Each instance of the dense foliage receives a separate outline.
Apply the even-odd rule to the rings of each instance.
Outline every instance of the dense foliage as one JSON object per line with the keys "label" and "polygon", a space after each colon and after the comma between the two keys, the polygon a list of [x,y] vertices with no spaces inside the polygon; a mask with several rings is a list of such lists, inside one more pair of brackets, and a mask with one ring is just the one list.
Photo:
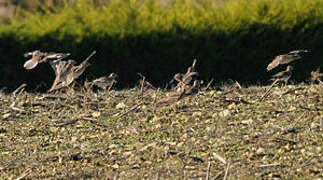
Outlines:
{"label": "dense foliage", "polygon": [[[311,51],[303,59],[294,63],[295,69],[294,80],[300,81],[306,79],[311,71],[322,65],[323,29],[323,0],[282,0],[226,1],[223,5],[210,0],[203,1],[195,0],[165,1],[142,0],[113,1],[103,6],[99,6],[90,2],[82,0],[73,5],[57,6],[42,6],[39,12],[28,12],[22,11],[8,22],[0,24],[0,74],[0,86],[6,86],[12,89],[25,81],[32,88],[44,81],[48,86],[54,78],[54,74],[47,65],[42,65],[31,71],[24,70],[22,66],[25,60],[22,54],[27,51],[38,49],[45,51],[70,52],[73,59],[80,61],[94,50],[98,52],[92,60],[92,64],[85,73],[89,79],[114,71],[120,75],[119,85],[123,87],[132,85],[140,77],[135,74],[139,72],[147,76],[148,80],[157,85],[162,85],[168,81],[175,72],[184,71],[194,58],[198,59],[198,69],[203,79],[208,80],[214,77],[216,82],[221,82],[230,78],[246,83],[266,82],[271,73],[265,72],[266,66],[274,56],[294,49],[305,48]],[[276,71],[286,68],[281,66]]]}

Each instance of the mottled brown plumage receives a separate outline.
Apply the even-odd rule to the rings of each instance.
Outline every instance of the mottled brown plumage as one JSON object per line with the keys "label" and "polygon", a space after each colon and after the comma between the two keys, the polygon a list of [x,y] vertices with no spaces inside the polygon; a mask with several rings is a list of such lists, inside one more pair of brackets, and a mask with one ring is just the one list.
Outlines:
{"label": "mottled brown plumage", "polygon": [[69,56],[71,54],[67,53],[56,53],[52,52],[48,53],[46,52],[42,52],[38,50],[34,50],[36,51],[25,53],[24,56],[26,57],[31,56],[33,57],[24,63],[24,68],[28,70],[35,68],[39,63],[43,63],[48,61],[51,60],[63,59]]}
{"label": "mottled brown plumage", "polygon": [[51,62],[51,65],[55,72],[56,76],[56,77],[50,90],[48,91],[50,92],[57,89],[64,87],[66,83],[68,74],[72,73],[71,72],[72,67],[73,68],[75,63],[77,63],[73,60],[68,60],[67,62],[65,61],[56,61],[54,66]]}
{"label": "mottled brown plumage", "polygon": [[170,82],[171,84],[174,80],[177,81],[177,86],[176,84],[175,89],[177,89],[182,86],[185,85],[193,85],[191,84],[195,81],[193,80],[197,80],[198,76],[198,73],[193,71],[193,66],[191,66],[191,68],[190,66],[185,74],[181,73],[179,73],[175,74],[171,82]]}
{"label": "mottled brown plumage", "polygon": [[291,66],[287,66],[286,70],[278,73],[274,75],[273,75],[271,80],[274,81],[278,81],[276,82],[283,81],[287,84],[288,81],[292,75],[292,73],[293,67]]}
{"label": "mottled brown plumage", "polygon": [[181,73],[176,73],[173,77],[173,79],[168,83],[171,84],[175,81],[173,80],[177,81],[177,84],[175,88],[177,88],[184,84],[188,85],[193,83],[196,78],[197,80],[198,74],[195,69],[195,68],[197,61],[198,60],[194,59],[192,65],[188,68],[186,73],[185,74]]}
{"label": "mottled brown plumage", "polygon": [[273,69],[279,65],[282,64],[287,64],[292,62],[296,60],[301,58],[300,52],[301,53],[305,53],[309,51],[307,50],[294,50],[296,51],[292,51],[286,54],[276,56],[272,61],[267,67],[267,71],[269,71]]}
{"label": "mottled brown plumage", "polygon": [[65,61],[62,61],[55,65],[52,65],[53,68],[56,73],[56,78],[53,84],[51,89],[48,91],[50,92],[54,90],[69,86],[72,82],[80,76],[90,64],[89,65],[88,61],[93,54],[95,54],[95,50],[90,56],[79,65],[78,66],[74,66],[75,62],[74,60],[70,60],[66,63],[63,62]]}
{"label": "mottled brown plumage", "polygon": [[195,81],[197,79],[198,75],[198,73],[194,71],[193,72],[194,68],[193,67],[189,67],[186,73],[187,74],[184,74],[181,80],[181,81],[183,84],[188,85]]}
{"label": "mottled brown plumage", "polygon": [[101,88],[106,89],[106,87],[111,86],[112,83],[116,83],[116,78],[118,78],[118,75],[114,73],[110,73],[110,75],[108,76],[104,76],[99,78],[92,81],[91,83],[96,85]]}
{"label": "mottled brown plumage", "polygon": [[164,103],[175,102],[180,100],[184,98],[185,97],[193,95],[198,93],[199,89],[199,81],[197,80],[196,79],[191,87],[188,87],[183,85],[180,90],[169,94],[168,96],[160,100],[158,103]]}
{"label": "mottled brown plumage", "polygon": [[321,78],[323,78],[323,73],[320,73],[320,69],[319,67],[316,71],[312,71],[311,74],[311,81],[314,82],[318,82],[322,84]]}

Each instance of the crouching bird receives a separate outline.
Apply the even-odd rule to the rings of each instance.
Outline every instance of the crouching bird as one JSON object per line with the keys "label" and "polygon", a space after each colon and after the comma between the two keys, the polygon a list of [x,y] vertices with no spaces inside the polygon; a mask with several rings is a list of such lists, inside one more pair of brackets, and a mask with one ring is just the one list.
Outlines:
{"label": "crouching bird", "polygon": [[286,85],[288,81],[291,78],[292,74],[293,67],[291,66],[287,66],[286,70],[273,75],[271,79],[270,80],[275,82],[273,83],[280,82],[284,81]]}
{"label": "crouching bird", "polygon": [[323,73],[320,73],[320,69],[319,68],[315,71],[312,71],[311,74],[311,80],[313,83],[317,81],[318,82],[321,84],[323,84],[323,81],[322,83],[321,78],[323,78]]}
{"label": "crouching bird", "polygon": [[180,100],[188,96],[191,96],[197,94],[199,90],[199,81],[197,80],[195,80],[192,86],[187,88],[188,87],[183,85],[180,90],[169,94],[168,96],[164,98],[157,102],[160,103],[164,103],[175,102]]}
{"label": "crouching bird", "polygon": [[99,78],[92,81],[91,84],[94,84],[98,86],[98,87],[104,89],[105,91],[107,87],[111,87],[113,84],[117,82],[116,79],[117,77],[118,79],[118,75],[115,73],[110,73],[109,76],[104,76]]}

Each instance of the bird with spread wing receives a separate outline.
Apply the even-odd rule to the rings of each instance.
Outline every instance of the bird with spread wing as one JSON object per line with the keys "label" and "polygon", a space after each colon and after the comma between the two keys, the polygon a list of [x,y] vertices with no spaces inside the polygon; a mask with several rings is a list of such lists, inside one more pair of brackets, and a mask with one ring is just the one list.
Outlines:
{"label": "bird with spread wing", "polygon": [[72,82],[80,76],[82,75],[85,70],[90,64],[88,61],[96,52],[95,50],[89,57],[80,64],[78,66],[74,66],[75,62],[74,60],[64,61],[59,61],[55,62],[55,61],[51,63],[51,65],[55,72],[56,76],[56,77],[52,86],[49,92],[65,87],[69,86]]}
{"label": "bird with spread wing", "polygon": [[288,64],[298,59],[300,59],[302,58],[300,54],[302,53],[306,53],[309,51],[307,50],[302,49],[300,50],[296,50],[289,52],[289,53],[276,56],[272,61],[267,67],[267,71],[269,71],[273,69],[279,65],[282,64]]}
{"label": "bird with spread wing", "polygon": [[53,60],[53,61],[58,60],[64,59],[70,55],[70,53],[56,53],[52,52],[46,53],[48,52],[42,52],[38,50],[34,50],[36,51],[26,53],[25,52],[24,57],[27,57],[31,56],[33,57],[24,63],[24,68],[28,70],[35,68],[39,63],[42,63]]}

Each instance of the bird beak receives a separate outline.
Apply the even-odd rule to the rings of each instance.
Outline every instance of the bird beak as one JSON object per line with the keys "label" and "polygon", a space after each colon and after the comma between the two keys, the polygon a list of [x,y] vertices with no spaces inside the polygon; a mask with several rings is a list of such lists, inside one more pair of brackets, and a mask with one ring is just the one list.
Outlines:
{"label": "bird beak", "polygon": [[33,52],[28,52],[24,54],[24,57],[32,56],[33,54]]}

